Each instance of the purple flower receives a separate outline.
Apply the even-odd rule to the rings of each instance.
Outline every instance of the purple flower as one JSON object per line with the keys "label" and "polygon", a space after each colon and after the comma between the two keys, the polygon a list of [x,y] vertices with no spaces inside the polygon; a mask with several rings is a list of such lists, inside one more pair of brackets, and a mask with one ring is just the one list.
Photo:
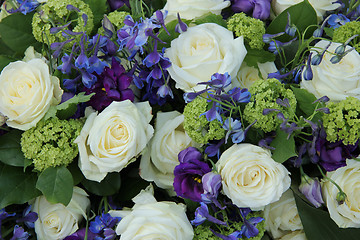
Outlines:
{"label": "purple flower", "polygon": [[132,81],[132,77],[126,73],[124,67],[113,58],[111,68],[105,67],[103,73],[98,77],[98,81],[91,88],[85,89],[86,93],[89,94],[94,92],[95,94],[88,103],[96,109],[96,110],[101,111],[106,107],[113,101],[122,101],[128,99],[132,101],[134,100],[134,93],[129,87]]}
{"label": "purple flower", "polygon": [[240,12],[251,13],[252,11],[252,16],[255,18],[264,20],[268,18],[269,18],[270,14],[271,2],[271,0],[232,0],[232,4],[231,7],[233,11],[237,13]]}
{"label": "purple flower", "polygon": [[341,141],[333,142],[328,142],[326,139],[326,135],[324,131],[321,131],[318,139],[315,144],[316,153],[319,157],[319,164],[327,171],[333,171],[341,167],[346,166],[346,159],[349,159],[358,156],[359,152],[358,146],[358,142],[353,145],[344,145]]}
{"label": "purple flower", "polygon": [[206,204],[202,202],[200,202],[200,207],[197,208],[195,212],[195,219],[191,221],[191,224],[195,226],[197,226],[203,223],[207,220],[212,222],[216,224],[223,225],[227,226],[226,222],[224,222],[210,215],[208,208]]}
{"label": "purple flower", "polygon": [[301,181],[301,183],[299,187],[299,191],[317,208],[321,206],[324,203],[321,192],[321,186],[317,178],[313,179],[314,178],[311,178],[305,174],[302,174]]}
{"label": "purple flower", "polygon": [[234,143],[239,143],[243,141],[245,137],[245,134],[242,128],[241,122],[239,120],[235,120],[232,118],[227,118],[224,122],[223,128],[228,131],[227,132],[225,138],[225,143],[227,143],[227,140],[230,135],[231,135],[233,144]]}
{"label": "purple flower", "polygon": [[25,240],[29,238],[30,234],[26,232],[25,232],[23,228],[18,226],[19,225],[15,225],[13,233],[13,237],[9,240]]}
{"label": "purple flower", "polygon": [[[85,228],[83,228],[68,236],[63,240],[84,240],[86,235],[87,235],[87,240],[95,240],[99,239],[99,237],[98,235],[93,233]],[[101,236],[100,239],[102,239]]]}
{"label": "purple flower", "polygon": [[118,9],[125,5],[130,8],[129,0],[108,0],[108,4],[109,4],[111,9],[114,10]]}
{"label": "purple flower", "polygon": [[207,204],[212,203],[215,199],[216,201],[221,185],[222,185],[221,178],[220,174],[218,174],[211,172],[209,172],[204,175],[203,174],[202,180],[204,192],[205,193],[201,194],[201,198],[202,202],[207,203]]}
{"label": "purple flower", "polygon": [[202,161],[202,155],[196,148],[190,147],[179,153],[178,157],[180,164],[175,167],[174,172],[175,177],[173,185],[174,189],[178,196],[190,199],[197,202],[201,202],[201,196],[204,192],[203,185],[201,180],[203,175],[211,171],[211,170],[207,163]]}

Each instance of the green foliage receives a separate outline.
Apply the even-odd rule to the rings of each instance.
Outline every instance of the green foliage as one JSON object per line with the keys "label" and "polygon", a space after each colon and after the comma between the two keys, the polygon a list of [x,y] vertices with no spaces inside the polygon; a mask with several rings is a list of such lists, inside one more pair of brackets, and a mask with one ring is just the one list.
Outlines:
{"label": "green foliage", "polygon": [[264,46],[265,44],[262,37],[265,33],[265,28],[264,24],[261,20],[246,16],[246,14],[242,12],[243,13],[238,13],[229,18],[227,23],[227,27],[229,30],[234,32],[237,37],[243,36],[244,38],[244,42],[249,45],[251,49],[257,49],[261,50]]}
{"label": "green foliage", "polygon": [[100,182],[92,181],[85,179],[82,182],[83,186],[90,192],[96,195],[101,196],[110,196],[118,192],[120,188],[121,184],[121,180],[120,175],[119,173],[108,173],[106,177]]}
{"label": "green foliage", "polygon": [[184,128],[188,135],[196,142],[204,144],[208,143],[211,140],[217,140],[222,139],[225,135],[225,131],[222,127],[221,123],[217,120],[209,121],[207,120],[205,115],[200,115],[207,111],[207,100],[201,97],[197,97],[196,99],[186,105],[184,111]]}
{"label": "green foliage", "polygon": [[[34,38],[32,33],[31,22],[33,14],[24,15],[20,13],[15,13],[8,16],[0,22],[0,34],[2,42],[13,51],[18,54],[23,54],[27,47],[32,46],[38,48],[40,45]],[[1,51],[1,54],[9,54],[9,52],[5,52]]]}
{"label": "green foliage", "polygon": [[[77,32],[85,32],[90,33],[94,27],[93,23],[94,17],[89,5],[80,0],[66,0],[62,1],[54,0],[48,0],[41,8],[42,11],[34,14],[32,21],[32,31],[33,35],[37,41],[42,42],[46,44],[50,44],[56,42],[62,42],[67,39],[62,35],[62,30],[54,34],[50,34],[50,28],[55,27],[52,23],[63,23],[65,18],[68,21],[72,21],[77,24],[72,28],[72,31]],[[67,10],[67,5],[72,5],[80,10],[79,12]],[[84,26],[85,23],[82,17],[83,13],[87,15],[87,24]],[[80,41],[81,35],[77,35],[75,38]],[[71,43],[64,45],[70,48],[72,45]],[[101,9],[98,5],[97,7]]]}
{"label": "green foliage", "polygon": [[275,55],[272,53],[264,50],[254,49],[247,49],[247,53],[245,57],[244,62],[249,66],[258,68],[258,63],[272,62],[275,61]]}
{"label": "green foliage", "polygon": [[329,240],[327,239],[336,240],[355,240],[359,239],[360,229],[354,228],[348,228],[344,229],[338,227],[334,221],[330,218],[329,213],[323,210],[314,208],[307,203],[302,200],[296,193],[294,195],[300,218],[302,222],[306,236],[308,240]]}
{"label": "green foliage", "polygon": [[51,118],[44,122],[43,121],[39,122],[37,126],[26,131],[22,134],[21,143],[21,148],[25,157],[33,161],[35,169],[39,171],[42,171],[49,167],[53,167],[63,165],[69,165],[78,154],[78,146],[73,142],[80,133],[83,124],[83,120],[76,120],[72,119],[68,120],[60,120],[56,118]]}
{"label": "green foliage", "polygon": [[51,106],[47,113],[46,114],[43,119],[44,121],[50,118],[53,118],[57,117],[61,119],[66,119],[74,115],[77,109],[77,104],[80,103],[89,101],[90,99],[95,93],[94,93],[87,95],[86,96],[84,92],[81,92],[68,100],[56,106]]}
{"label": "green foliage", "polygon": [[0,163],[0,209],[12,204],[21,204],[25,203],[34,198],[42,194],[35,186],[36,184],[37,177],[36,173],[29,171],[24,171],[23,168],[10,166]]}
{"label": "green foliage", "polygon": [[360,100],[353,97],[349,97],[344,100],[338,103],[330,102],[327,106],[331,112],[328,114],[324,114],[322,118],[324,127],[327,135],[327,140],[331,142],[342,141],[346,145],[351,144],[351,145],[355,144],[360,137],[360,115],[359,111],[360,107]]}
{"label": "green foliage", "polygon": [[[292,6],[285,10],[273,20],[267,28],[265,33],[272,34],[279,33],[284,31],[287,23],[288,14],[286,13],[288,12],[290,13],[291,23],[295,25],[302,34],[308,26],[317,24],[317,16],[315,11],[309,2],[307,0]],[[283,35],[284,36],[278,39],[281,41],[289,41],[292,37]]]}
{"label": "green foliage", "polygon": [[216,23],[216,24],[221,26],[225,28],[227,27],[227,23],[226,22],[222,17],[221,15],[217,15],[212,13],[209,13],[194,19],[193,22],[194,24],[199,25],[205,23]]}
{"label": "green foliage", "polygon": [[[277,117],[278,111],[273,111],[264,116],[263,111],[266,109],[276,109],[283,113],[284,117],[287,119],[291,119],[295,116],[296,104],[296,99],[294,93],[289,89],[285,89],[284,85],[276,79],[270,79],[266,80],[258,79],[250,88],[250,92],[252,95],[251,100],[246,106],[244,110],[244,118],[249,123],[253,123],[256,119],[256,123],[252,127],[259,128],[265,132],[275,131],[282,121],[282,120]],[[290,107],[285,107],[276,103],[277,98],[282,100],[287,99],[289,100]]]}
{"label": "green foliage", "polygon": [[276,132],[276,136],[272,142],[271,142],[270,146],[275,148],[275,149],[272,153],[272,157],[276,162],[281,163],[285,162],[287,160],[291,157],[297,156],[295,149],[296,148],[295,143],[294,137],[292,134],[288,139],[288,134],[278,128]]}
{"label": "green foliage", "polygon": [[316,104],[313,104],[314,101],[316,101],[316,97],[311,93],[304,89],[302,89],[291,86],[291,88],[296,98],[298,106],[305,114],[304,118],[309,116],[312,115],[316,108]]}
{"label": "green foliage", "polygon": [[62,166],[60,167],[50,167],[45,170],[40,174],[36,184],[36,188],[40,190],[49,202],[54,204],[58,203],[62,203],[66,206],[71,201],[73,190],[73,179],[71,173],[66,167]]}
{"label": "green foliage", "polygon": [[353,39],[349,44],[350,45],[354,47],[355,47],[356,51],[360,52],[360,38],[358,37],[360,34],[360,22],[356,21],[350,21],[352,22],[347,22],[346,24],[335,29],[333,35],[333,41],[335,42],[344,43],[350,38],[355,35],[359,35]]}
{"label": "green foliage", "polygon": [[27,160],[24,156],[23,152],[21,151],[21,147],[20,142],[22,131],[16,130],[11,130],[11,131],[0,137],[0,161],[6,164],[11,166],[22,167],[27,166],[31,164],[31,161]]}
{"label": "green foliage", "polygon": [[94,29],[101,27],[101,20],[102,20],[105,13],[107,12],[108,8],[107,0],[82,0],[87,4],[88,4],[90,8],[92,13],[93,13],[93,17]]}

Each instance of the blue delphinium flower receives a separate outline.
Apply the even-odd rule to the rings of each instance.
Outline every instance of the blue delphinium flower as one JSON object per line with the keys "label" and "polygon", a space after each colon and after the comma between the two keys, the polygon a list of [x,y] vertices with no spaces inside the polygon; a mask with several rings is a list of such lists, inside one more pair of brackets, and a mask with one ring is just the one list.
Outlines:
{"label": "blue delphinium flower", "polygon": [[245,134],[242,128],[241,122],[239,120],[235,120],[232,118],[227,118],[224,122],[223,128],[228,131],[227,132],[225,138],[225,143],[227,143],[227,140],[230,135],[231,135],[232,141],[234,143],[239,143],[243,141],[245,137]]}
{"label": "blue delphinium flower", "polygon": [[10,13],[13,13],[20,12],[25,15],[30,12],[34,11],[40,4],[37,0],[16,0],[16,1],[19,5],[17,9],[12,9],[6,10]]}
{"label": "blue delphinium flower", "polygon": [[345,15],[341,14],[333,14],[328,18],[327,22],[330,26],[330,27],[334,29],[346,24],[348,22],[350,22],[350,18],[349,20]]}
{"label": "blue delphinium flower", "polygon": [[30,234],[26,232],[25,232],[23,228],[18,226],[19,225],[15,225],[13,233],[13,238],[12,236],[10,240],[27,240],[30,236]]}

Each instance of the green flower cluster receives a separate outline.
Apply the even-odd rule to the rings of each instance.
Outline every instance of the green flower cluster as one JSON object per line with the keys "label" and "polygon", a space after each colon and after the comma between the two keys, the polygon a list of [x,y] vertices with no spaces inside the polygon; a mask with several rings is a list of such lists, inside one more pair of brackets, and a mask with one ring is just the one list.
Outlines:
{"label": "green flower cluster", "polygon": [[211,140],[217,140],[222,139],[225,135],[225,131],[222,127],[221,123],[217,120],[209,121],[207,120],[205,115],[199,116],[207,111],[207,99],[200,97],[198,97],[186,105],[184,111],[184,128],[188,135],[196,142],[204,144],[208,143]]}
{"label": "green flower cluster", "polygon": [[[107,17],[109,20],[113,25],[115,29],[115,32],[124,26],[124,24],[123,22],[126,16],[130,14],[129,13],[124,11],[115,11],[108,14]],[[100,27],[98,31],[98,34],[104,35],[104,31],[105,32],[103,27]]]}
{"label": "green flower cluster", "polygon": [[[350,38],[355,35],[360,35],[360,22],[356,21],[350,21],[352,22],[348,22],[344,25],[339,27],[334,30],[333,39],[334,42],[344,43]],[[360,52],[360,38],[358,36],[349,43],[349,45],[355,47],[356,51]]]}
{"label": "green flower cluster", "polygon": [[236,37],[243,36],[244,38],[245,43],[249,44],[250,48],[255,49],[262,49],[264,46],[263,38],[262,37],[265,33],[265,28],[264,24],[261,20],[246,16],[246,14],[244,13],[237,13],[228,19],[227,26],[229,30],[234,32]]}
{"label": "green flower cluster", "polygon": [[[282,120],[277,117],[278,111],[273,111],[265,115],[262,113],[266,109],[276,109],[283,113],[284,117],[288,119],[292,119],[295,115],[296,106],[297,102],[294,93],[290,89],[286,89],[283,84],[279,82],[280,81],[274,78],[272,79],[264,80],[260,79],[255,82],[250,88],[249,90],[252,95],[251,100],[246,106],[244,110],[244,117],[249,123],[253,123],[256,119],[256,122],[253,127],[262,129],[265,132],[269,132],[277,129],[277,127],[281,124]],[[290,107],[285,107],[279,104],[275,101],[280,98],[281,100],[288,99]]]}
{"label": "green flower cluster", "polygon": [[[194,227],[194,240],[219,240],[222,239],[214,235],[211,231],[209,227],[204,224]],[[241,229],[241,228],[243,224],[242,222],[236,222],[238,223],[233,223],[230,227],[220,226],[219,226],[224,232],[222,233],[226,236],[227,236],[236,231]],[[259,234],[255,237],[249,238],[243,238],[241,239],[257,240],[261,240],[266,230],[265,229],[265,221],[262,221],[255,226],[259,230]],[[263,215],[261,211],[257,211],[259,212],[252,212],[248,214],[246,218],[248,219],[252,217],[263,217]]]}
{"label": "green flower cluster", "polygon": [[346,145],[351,144],[355,144],[360,137],[360,116],[359,112],[360,106],[360,100],[353,97],[349,97],[344,100],[337,103],[331,102],[326,106],[330,109],[330,114],[324,114],[322,118],[324,127],[327,135],[327,140],[331,142],[342,141]]}
{"label": "green flower cluster", "polygon": [[[41,11],[34,14],[32,22],[33,35],[37,41],[42,42],[49,44],[56,42],[62,42],[66,40],[66,38],[62,36],[62,30],[54,34],[50,34],[50,29],[54,27],[60,27],[71,21],[70,28],[73,32],[85,32],[90,33],[93,28],[93,14],[88,4],[87,4],[80,0],[65,0],[61,1],[55,0],[50,0],[41,6]],[[79,12],[72,10],[71,11],[66,8],[69,4],[81,10]],[[87,23],[84,27],[85,22],[82,16],[83,14],[86,14],[88,18]],[[78,35],[74,38],[80,39],[82,35]]]}
{"label": "green flower cluster", "polygon": [[68,120],[60,120],[57,118],[51,118],[45,121],[40,121],[37,126],[26,131],[22,134],[21,141],[21,149],[27,159],[31,159],[33,161],[35,169],[39,171],[42,171],[49,167],[53,167],[63,165],[69,165],[78,154],[78,149],[77,144],[73,143],[74,139],[79,135],[84,123],[82,120],[76,120],[72,119]]}

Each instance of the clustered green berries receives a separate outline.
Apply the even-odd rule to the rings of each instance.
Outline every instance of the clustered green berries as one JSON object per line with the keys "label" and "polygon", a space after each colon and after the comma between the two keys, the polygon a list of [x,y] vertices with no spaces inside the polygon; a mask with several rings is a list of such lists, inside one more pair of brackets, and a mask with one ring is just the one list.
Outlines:
{"label": "clustered green berries", "polygon": [[[348,22],[344,25],[339,27],[334,30],[333,39],[334,42],[344,43],[350,38],[355,35],[360,35],[360,22],[356,21],[350,21],[352,22]],[[356,51],[360,52],[360,38],[358,36],[349,43],[349,45],[355,47]]]}
{"label": "clustered green berries", "polygon": [[324,114],[322,118],[324,127],[327,135],[327,140],[331,142],[342,141],[346,145],[350,144],[351,145],[355,144],[360,137],[360,116],[359,112],[360,106],[360,100],[353,97],[349,97],[344,100],[337,103],[331,102],[326,106],[330,109],[330,114]]}
{"label": "clustered green berries", "polygon": [[196,142],[204,144],[208,143],[211,140],[218,140],[222,139],[225,135],[225,131],[222,127],[222,124],[218,120],[208,121],[205,115],[200,115],[207,111],[207,100],[201,97],[197,97],[196,99],[186,105],[183,113],[184,117],[184,128],[187,134]]}
{"label": "clustered green berries", "polygon": [[[256,119],[256,123],[252,127],[259,128],[265,132],[275,131],[281,123],[283,121],[276,116],[279,112],[283,113],[284,117],[288,119],[292,119],[295,115],[296,105],[297,102],[294,93],[290,89],[286,89],[280,81],[274,78],[272,79],[264,80],[260,79],[255,82],[250,88],[249,90],[252,96],[250,102],[246,106],[244,110],[244,118],[248,121],[246,122],[253,123]],[[288,98],[290,107],[285,107],[276,103],[277,98],[283,100]],[[265,115],[263,113],[264,109],[276,109],[280,111],[273,111]]]}
{"label": "clustered green berries", "polygon": [[262,49],[264,46],[263,38],[262,37],[265,33],[265,28],[264,24],[261,20],[246,16],[246,14],[244,13],[237,13],[228,19],[227,26],[229,30],[234,32],[236,37],[243,36],[244,38],[245,43],[249,44],[250,48],[255,49]]}
{"label": "clustered green berries", "polygon": [[[56,42],[62,42],[67,40],[62,34],[62,30],[54,34],[50,34],[50,29],[54,27],[60,27],[71,21],[70,28],[73,32],[85,32],[90,33],[93,28],[93,14],[88,4],[87,4],[80,0],[65,0],[61,1],[55,0],[49,0],[48,2],[41,6],[41,11],[34,14],[32,24],[33,34],[36,40],[43,43],[50,44]],[[71,11],[66,8],[69,4],[81,10],[79,12],[72,10]],[[87,22],[86,26],[83,18],[83,14],[87,14]],[[81,39],[81,35],[78,35],[75,38]]]}
{"label": "clustered green berries", "polygon": [[72,119],[68,120],[60,120],[56,118],[50,118],[44,122],[40,121],[37,126],[26,131],[22,134],[21,141],[21,148],[26,158],[33,161],[35,169],[39,171],[42,171],[49,167],[54,167],[62,165],[69,165],[78,154],[78,147],[73,141],[80,133],[84,122],[81,120],[76,120]]}

